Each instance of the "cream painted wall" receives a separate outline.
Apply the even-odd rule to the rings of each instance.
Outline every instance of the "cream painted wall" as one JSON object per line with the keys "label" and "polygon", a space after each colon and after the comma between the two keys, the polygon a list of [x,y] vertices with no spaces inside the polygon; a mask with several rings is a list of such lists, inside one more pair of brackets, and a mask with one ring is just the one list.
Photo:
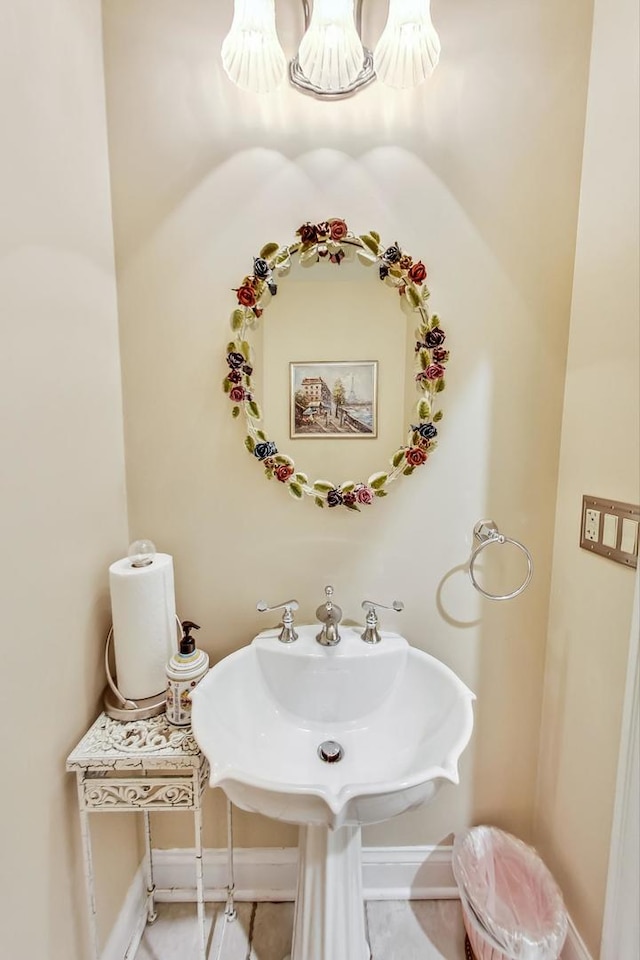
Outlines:
{"label": "cream painted wall", "polygon": [[633,571],[578,548],[582,493],[640,503],[639,262],[639,158],[638,5],[632,0],[596,0],[572,309],[562,432],[537,811],[536,840],[563,888],[571,912],[594,958],[599,953],[634,585]]}
{"label": "cream painted wall", "polygon": [[[75,778],[64,771],[65,758],[98,712],[103,676],[103,644],[109,620],[107,565],[127,547],[127,526],[115,282],[107,158],[100,8],[98,0],[24,0],[0,5],[0,92],[3,144],[0,154],[0,182],[3,192],[0,226],[0,296],[2,324],[0,433],[4,458],[1,472],[3,661],[2,672],[3,785],[0,799],[2,842],[0,925],[3,956],[36,960],[87,960],[87,935]],[[95,848],[101,928],[107,933],[138,862],[136,826],[125,816],[114,830],[107,818],[97,823]]]}
{"label": "cream painted wall", "polygon": [[[285,87],[266,98],[248,96],[228,84],[219,62],[219,46],[231,20],[232,0],[104,0],[105,58],[123,368],[128,496],[132,534],[150,536],[175,558],[178,611],[202,624],[201,641],[215,661],[247,641],[267,623],[255,611],[256,600],[298,596],[302,619],[310,619],[329,581],[347,617],[358,617],[363,597],[404,598],[407,611],[385,621],[452,666],[478,694],[474,742],[463,759],[461,786],[444,788],[433,805],[367,831],[367,843],[435,842],[470,821],[489,820],[527,837],[531,830],[540,712],[565,356],[571,288],[591,14],[590,0],[433,4],[445,54],[430,86],[405,94],[373,87],[342,103],[318,103]],[[268,484],[243,448],[241,425],[232,419],[220,387],[233,293],[264,241],[290,242],[302,220],[344,216],[356,232],[373,228],[428,263],[433,306],[442,315],[452,353],[440,447],[433,461],[365,515],[350,515],[293,502],[277,484]],[[473,591],[464,573],[474,521],[489,516],[531,548],[537,572],[529,591],[511,604],[488,604]],[[236,833],[240,845],[292,843],[294,831],[244,815]],[[224,843],[221,798],[209,798],[207,844]],[[284,42],[290,55],[300,7],[278,3]],[[165,824],[158,835],[166,845],[191,844],[190,831]],[[515,572],[505,563],[502,588],[514,587]],[[374,38],[384,10],[365,28]]]}

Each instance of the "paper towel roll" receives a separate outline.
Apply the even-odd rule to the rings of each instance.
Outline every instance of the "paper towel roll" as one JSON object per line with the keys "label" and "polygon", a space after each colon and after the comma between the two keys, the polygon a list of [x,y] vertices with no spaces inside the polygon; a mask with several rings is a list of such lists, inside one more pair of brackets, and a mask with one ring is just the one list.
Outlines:
{"label": "paper towel roll", "polygon": [[109,572],[117,687],[124,697],[134,700],[154,696],[162,692],[166,686],[166,663],[177,649],[177,629],[175,603],[173,561],[170,555],[156,553],[151,564],[143,567],[133,567],[129,557],[116,561],[109,568]]}

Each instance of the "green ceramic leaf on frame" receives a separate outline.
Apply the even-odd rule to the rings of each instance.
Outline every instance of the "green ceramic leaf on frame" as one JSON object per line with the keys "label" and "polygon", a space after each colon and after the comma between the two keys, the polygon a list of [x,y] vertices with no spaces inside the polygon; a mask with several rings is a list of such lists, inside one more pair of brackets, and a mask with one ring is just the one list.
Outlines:
{"label": "green ceramic leaf on frame", "polygon": [[360,508],[357,503],[347,503],[343,505],[347,507],[347,509],[354,511],[361,512]]}
{"label": "green ceramic leaf on frame", "polygon": [[301,472],[295,474],[294,480],[299,484],[304,485],[308,484],[308,479],[307,475]]}
{"label": "green ceramic leaf on frame", "polygon": [[251,353],[249,344],[246,340],[242,340],[239,345],[240,351],[248,362],[250,358],[250,353]]}
{"label": "green ceramic leaf on frame", "polygon": [[303,491],[302,487],[297,483],[292,481],[288,483],[289,492],[294,498],[301,499],[303,496]]}
{"label": "green ceramic leaf on frame", "polygon": [[379,242],[372,236],[368,234],[363,234],[360,238],[363,244],[374,254],[378,255],[380,247]]}
{"label": "green ceramic leaf on frame", "polygon": [[279,248],[279,244],[273,242],[269,242],[261,248],[259,256],[264,259],[268,260],[272,258]]}
{"label": "green ceramic leaf on frame", "polygon": [[318,480],[313,483],[313,490],[320,492],[328,492],[334,489],[335,485],[328,481],[322,480]]}
{"label": "green ceramic leaf on frame", "polygon": [[394,468],[399,466],[400,462],[404,459],[405,453],[404,447],[395,452],[393,457],[392,462]]}
{"label": "green ceramic leaf on frame", "polygon": [[238,417],[240,412],[240,408],[239,406],[235,406],[232,410],[232,415],[233,419]]}
{"label": "green ceramic leaf on frame", "polygon": [[316,496],[314,499],[315,504],[320,508],[324,508],[325,504],[325,501],[321,498]]}
{"label": "green ceramic leaf on frame", "polygon": [[223,382],[223,388],[224,392],[228,394],[230,392],[231,386],[231,381],[227,378],[225,378]]}
{"label": "green ceramic leaf on frame", "polygon": [[249,412],[252,418],[256,420],[261,420],[261,412],[259,407],[257,403],[253,400],[248,402],[248,406]]}
{"label": "green ceramic leaf on frame", "polygon": [[375,240],[378,245],[380,245],[380,236],[376,231],[370,230],[369,235]]}
{"label": "green ceramic leaf on frame", "polygon": [[255,450],[255,442],[251,436],[246,436],[244,442],[247,449],[249,453],[253,454]]}
{"label": "green ceramic leaf on frame", "polygon": [[237,347],[235,341],[230,341],[227,345],[226,352],[227,350],[227,354],[236,351]]}
{"label": "green ceramic leaf on frame", "polygon": [[381,489],[386,483],[388,479],[388,474],[385,472],[374,473],[370,478],[369,476],[368,484],[373,490],[377,491]]}
{"label": "green ceramic leaf on frame", "polygon": [[245,315],[243,310],[240,308],[236,308],[233,312],[231,316],[231,327],[233,331],[239,331],[241,328],[245,319]]}
{"label": "green ceramic leaf on frame", "polygon": [[408,476],[412,474],[414,472],[415,468],[413,465],[409,464],[402,471],[404,475]]}
{"label": "green ceramic leaf on frame", "polygon": [[418,401],[417,410],[418,418],[422,420],[429,420],[431,413],[431,408],[429,402],[424,398]]}
{"label": "green ceramic leaf on frame", "polygon": [[355,488],[355,483],[352,481],[346,481],[340,485],[339,489],[343,492],[352,492]]}
{"label": "green ceramic leaf on frame", "polygon": [[414,287],[411,285],[407,285],[405,289],[405,295],[408,301],[414,309],[420,306],[420,298]]}
{"label": "green ceramic leaf on frame", "polygon": [[436,383],[435,389],[436,393],[442,392],[445,388],[445,381],[442,379],[438,379]]}
{"label": "green ceramic leaf on frame", "polygon": [[433,314],[429,322],[429,329],[433,329],[439,326],[439,317],[437,314]]}
{"label": "green ceramic leaf on frame", "polygon": [[286,455],[282,454],[276,454],[273,458],[276,463],[288,465],[293,467],[295,462],[291,458]]}
{"label": "green ceramic leaf on frame", "polygon": [[430,363],[430,356],[427,350],[421,350],[419,354],[419,360],[422,370],[426,370]]}
{"label": "green ceramic leaf on frame", "polygon": [[374,492],[376,497],[385,497],[388,495],[387,491],[383,490],[375,490]]}
{"label": "green ceramic leaf on frame", "polygon": [[263,430],[257,430],[256,433],[257,438],[261,441],[263,441],[263,442],[267,440],[267,437]]}
{"label": "green ceramic leaf on frame", "polygon": [[433,422],[438,422],[442,420],[443,416],[443,412],[442,411],[438,411],[434,414],[433,418]]}

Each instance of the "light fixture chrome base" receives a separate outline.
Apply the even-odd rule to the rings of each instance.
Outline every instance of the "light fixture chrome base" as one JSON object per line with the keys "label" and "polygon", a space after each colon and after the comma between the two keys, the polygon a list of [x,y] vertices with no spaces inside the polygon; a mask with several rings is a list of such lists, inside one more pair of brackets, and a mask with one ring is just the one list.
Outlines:
{"label": "light fixture chrome base", "polygon": [[371,83],[376,79],[376,74],[374,69],[372,52],[364,47],[365,56],[361,71],[352,83],[347,87],[337,90],[326,90],[312,83],[303,72],[297,56],[289,63],[289,77],[291,84],[302,92],[322,100],[335,100],[344,99],[351,96]]}

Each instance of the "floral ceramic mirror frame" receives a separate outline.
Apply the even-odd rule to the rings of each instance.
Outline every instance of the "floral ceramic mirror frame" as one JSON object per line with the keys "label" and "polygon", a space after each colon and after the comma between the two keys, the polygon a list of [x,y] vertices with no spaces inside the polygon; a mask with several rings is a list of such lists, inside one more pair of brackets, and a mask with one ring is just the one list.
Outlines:
{"label": "floral ceramic mirror frame", "polygon": [[[388,488],[398,477],[411,475],[428,460],[437,445],[438,423],[444,414],[436,405],[438,396],[445,388],[445,370],[450,352],[443,346],[446,335],[436,314],[430,315],[427,305],[429,294],[426,284],[427,272],[422,260],[415,261],[395,243],[385,247],[376,231],[358,235],[351,232],[343,219],[334,218],[315,224],[306,222],[296,232],[297,239],[288,245],[267,243],[253,261],[253,270],[235,290],[238,304],[230,317],[234,339],[227,344],[226,361],[229,370],[222,385],[231,402],[233,418],[243,415],[246,427],[245,447],[260,465],[266,478],[281,482],[295,499],[313,498],[317,507],[342,507],[356,511],[387,495]],[[293,458],[280,450],[264,429],[261,409],[252,385],[253,353],[250,338],[270,300],[277,294],[277,279],[287,275],[295,258],[304,266],[310,266],[325,258],[339,269],[342,259],[355,257],[365,266],[377,266],[380,284],[398,295],[401,309],[416,321],[414,356],[416,392],[415,414],[408,426],[406,443],[393,452],[387,468],[376,472],[364,480],[343,480],[312,479],[298,468]]]}

